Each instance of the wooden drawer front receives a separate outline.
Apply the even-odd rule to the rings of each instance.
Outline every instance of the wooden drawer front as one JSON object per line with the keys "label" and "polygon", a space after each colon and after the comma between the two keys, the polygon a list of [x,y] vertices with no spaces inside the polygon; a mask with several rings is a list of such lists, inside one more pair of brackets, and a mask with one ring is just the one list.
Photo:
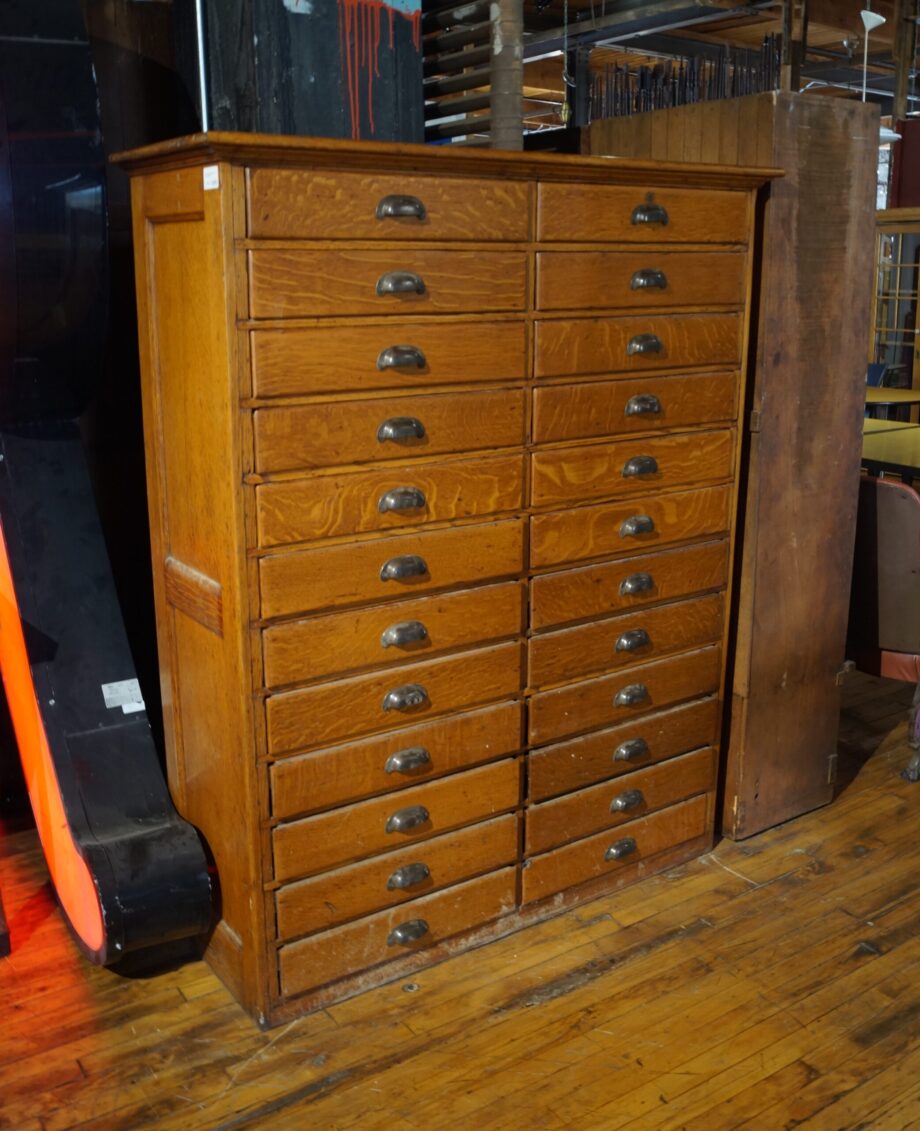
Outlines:
{"label": "wooden drawer front", "polygon": [[[527,240],[529,233],[529,185],[506,180],[428,177],[397,173],[357,173],[258,168],[249,172],[249,234],[258,237],[285,238],[416,240]],[[424,217],[377,217],[378,206],[389,196],[414,196],[424,209]]]}
{"label": "wooden drawer front", "polygon": [[[359,799],[374,794],[394,791],[496,758],[517,753],[522,745],[522,703],[508,702],[415,726],[385,735],[277,762],[270,767],[272,810],[274,818],[290,818]],[[428,759],[419,764],[420,756]]]}
{"label": "wooden drawer front", "polygon": [[[729,530],[732,493],[730,484],[696,491],[679,492],[643,499],[640,504],[632,501],[583,507],[531,517],[530,557],[533,568],[662,547],[674,542],[723,534]],[[651,519],[652,530],[645,529],[644,519]]]}
{"label": "wooden drawer front", "polygon": [[522,310],[526,303],[527,258],[524,252],[445,251],[409,248],[402,250],[323,250],[258,250],[249,252],[250,312],[254,319],[297,317],[390,314],[400,315],[449,314],[477,311],[498,312]]}
{"label": "wooden drawer front", "polygon": [[[571,844],[530,860],[522,871],[522,902],[531,903],[604,874],[613,874],[626,867],[642,862],[668,849],[702,836],[711,831],[710,807],[712,795],[702,795],[620,827]],[[607,850],[629,838],[635,842],[635,849],[619,858],[607,858]]]}
{"label": "wooden drawer front", "polygon": [[259,546],[268,547],[299,541],[410,526],[439,521],[520,510],[523,494],[523,456],[507,455],[438,464],[422,464],[319,476],[304,480],[263,484],[255,489]]}
{"label": "wooden drawer front", "polygon": [[[515,582],[323,616],[273,626],[263,631],[264,680],[267,687],[304,682],[364,668],[390,666],[412,659],[421,659],[450,649],[521,634],[524,627],[524,587]],[[408,624],[406,642],[399,640],[400,633],[387,631]],[[427,634],[421,639],[414,639],[421,625]]]}
{"label": "wooden drawer front", "polygon": [[406,665],[394,670],[370,674],[270,696],[266,702],[268,749],[273,754],[331,743],[363,734],[392,730],[422,719],[520,693],[522,650],[520,642],[508,643],[423,663]]}
{"label": "wooden drawer front", "polygon": [[[299,876],[311,875],[391,849],[426,840],[437,834],[468,825],[516,808],[520,800],[520,769],[518,760],[511,759],[461,773],[424,785],[276,827],[272,834],[276,880],[282,881]],[[401,831],[387,832],[387,826],[393,816],[408,811],[411,818],[416,810],[428,812],[427,820]]]}
{"label": "wooden drawer front", "polygon": [[[272,472],[412,457],[506,446],[519,446],[523,443],[524,393],[517,390],[452,395],[397,397],[367,401],[339,402],[257,410],[254,415],[257,472]],[[420,424],[424,434],[418,438],[377,438],[389,421],[398,434],[399,422],[408,418]]]}
{"label": "wooden drawer front", "polygon": [[276,894],[278,939],[284,940],[336,926],[355,918],[409,901],[480,874],[515,862],[518,850],[518,818],[512,815],[502,817],[356,864],[282,887]]}
{"label": "wooden drawer front", "polygon": [[[535,452],[532,458],[532,501],[534,506],[552,505],[608,496],[634,495],[685,485],[701,485],[729,477],[733,471],[734,429],[692,433],[664,437],[636,438],[610,443]],[[629,474],[634,462],[650,460],[654,461],[651,473]]]}
{"label": "wooden drawer front", "polygon": [[[533,438],[536,443],[588,438],[735,420],[738,383],[738,373],[727,373],[697,376],[667,376],[537,388],[534,392]],[[634,411],[651,403],[652,397],[661,410],[651,413],[638,413]]]}
{"label": "wooden drawer front", "polygon": [[745,254],[737,252],[667,252],[655,251],[566,251],[537,253],[537,309],[560,310],[608,308],[708,307],[716,305],[742,305],[745,291]]}
{"label": "wooden drawer front", "polygon": [[[737,314],[690,315],[663,315],[656,316],[562,320],[542,320],[535,323],[535,377],[569,376],[678,368],[705,365],[712,367],[735,366],[740,362],[742,321]],[[642,335],[652,335],[661,345],[655,352],[628,352],[642,342]]]}
{"label": "wooden drawer front", "polygon": [[[538,188],[537,240],[568,241],[658,243],[743,243],[748,239],[748,193],[732,191],[704,191],[675,188],[644,190],[640,188],[600,185],[540,184]],[[640,222],[636,209],[643,209],[653,221],[656,207],[666,210],[667,222]]]}
{"label": "wooden drawer front", "polygon": [[[624,672],[620,672],[534,695],[530,701],[529,718],[529,737],[532,744],[546,743],[620,722],[632,716],[647,714],[664,707],[718,691],[721,677],[721,648],[714,646],[699,651],[662,660]],[[627,695],[634,689],[643,693],[631,701],[620,703],[616,701],[621,692]]]}
{"label": "wooden drawer front", "polygon": [[[425,321],[382,324],[253,330],[251,336],[254,396],[265,397],[411,387],[452,383],[493,382],[523,380],[526,367],[526,327],[522,321],[449,323]],[[419,354],[386,354],[389,349],[410,346]]]}
{"label": "wooden drawer front", "polygon": [[[508,868],[335,929],[282,947],[279,956],[282,994],[289,996],[332,982],[356,971],[365,970],[404,956],[412,951],[425,950],[453,936],[496,919],[515,909],[515,868]],[[426,927],[424,935],[416,941],[403,944],[388,941],[396,927],[420,919]]]}
{"label": "wooden drawer front", "polygon": [[723,599],[720,594],[672,604],[535,636],[529,641],[529,686],[537,688],[550,686],[601,672],[621,669],[641,664],[665,655],[697,648],[721,639],[723,620]]}
{"label": "wooden drawer front", "polygon": [[[406,595],[518,574],[523,568],[523,523],[518,519],[444,530],[419,532],[357,544],[331,546],[265,557],[259,561],[262,614],[265,618],[303,613],[362,602],[404,599]],[[421,558],[423,562],[410,564],[425,571],[398,579],[383,579],[380,572],[389,563],[409,557]]]}
{"label": "wooden drawer front", "polygon": [[612,828],[696,795],[716,788],[716,750],[708,747],[670,760],[666,763],[633,773],[622,779],[585,789],[561,798],[534,806],[528,810],[526,820],[525,854],[533,855],[608,828]]}
{"label": "wooden drawer front", "polygon": [[719,716],[718,699],[709,698],[652,715],[646,718],[535,751],[528,755],[528,789],[530,802],[543,800],[630,772],[638,767],[654,764],[716,741]]}

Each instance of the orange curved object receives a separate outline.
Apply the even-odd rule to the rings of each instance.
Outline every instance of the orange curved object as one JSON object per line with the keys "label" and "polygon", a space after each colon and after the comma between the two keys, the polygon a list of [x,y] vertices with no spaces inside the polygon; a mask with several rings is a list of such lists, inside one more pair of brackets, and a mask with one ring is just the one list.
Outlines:
{"label": "orange curved object", "polygon": [[64,808],[32,677],[4,534],[0,526],[0,670],[14,728],[27,787],[45,857],[61,905],[72,927],[87,948],[95,952],[101,951],[106,937],[101,907],[94,879],[72,836]]}

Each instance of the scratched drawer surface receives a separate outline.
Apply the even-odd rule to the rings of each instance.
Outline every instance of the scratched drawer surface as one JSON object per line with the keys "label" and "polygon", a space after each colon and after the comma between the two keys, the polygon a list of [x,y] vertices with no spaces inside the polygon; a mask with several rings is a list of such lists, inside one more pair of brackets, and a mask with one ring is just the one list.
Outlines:
{"label": "scratched drawer surface", "polygon": [[343,679],[270,695],[265,704],[269,752],[273,754],[334,743],[351,737],[394,730],[414,722],[519,694],[522,687],[522,645],[517,642],[509,642],[447,657],[413,663],[390,670]]}
{"label": "scratched drawer surface", "polygon": [[669,709],[579,738],[558,743],[532,751],[528,756],[528,794],[530,802],[537,802],[626,774],[716,742],[719,717],[718,699],[711,697]]}
{"label": "scratched drawer surface", "polygon": [[748,237],[749,195],[739,191],[670,188],[556,184],[545,183],[538,186],[537,239],[551,241],[570,241],[652,243],[744,243]]}
{"label": "scratched drawer surface", "polygon": [[510,759],[474,769],[466,770],[443,779],[304,819],[279,825],[272,831],[275,879],[281,881],[314,874],[380,853],[425,841],[439,834],[516,809],[520,800],[520,760]]}
{"label": "scratched drawer surface", "polygon": [[631,554],[666,547],[672,543],[724,534],[729,530],[732,488],[729,484],[692,491],[680,491],[634,500],[574,508],[531,516],[530,557],[532,567],[541,567],[594,558]]}
{"label": "scratched drawer surface", "polygon": [[738,252],[720,252],[664,251],[657,249],[646,251],[544,251],[537,254],[536,306],[543,310],[567,310],[608,308],[645,309],[726,305],[740,306],[744,300],[746,256]]}
{"label": "scratched drawer surface", "polygon": [[594,621],[575,627],[534,635],[528,645],[529,687],[541,688],[604,672],[625,669],[671,654],[694,649],[721,639],[723,628],[723,599],[720,593]]}
{"label": "scratched drawer surface", "polygon": [[254,395],[262,398],[355,390],[408,389],[419,386],[523,380],[526,369],[526,329],[523,321],[409,321],[401,319],[398,323],[362,321],[346,327],[323,325],[250,331]]}
{"label": "scratched drawer surface", "polygon": [[671,369],[695,366],[736,366],[740,363],[743,322],[739,314],[663,314],[599,318],[541,319],[535,323],[535,374],[537,378]]}
{"label": "scratched drawer surface", "polygon": [[521,445],[524,433],[524,393],[519,390],[498,390],[489,392],[387,397],[382,399],[334,402],[258,409],[253,414],[257,472],[266,473],[391,460]]}
{"label": "scratched drawer surface", "polygon": [[284,885],[276,894],[277,932],[281,941],[337,926],[355,918],[398,905],[515,862],[518,851],[518,817],[509,814],[401,849],[304,880]]}
{"label": "scratched drawer surface", "polygon": [[522,897],[524,903],[532,903],[566,889],[604,875],[611,875],[637,865],[640,876],[642,864],[666,850],[711,834],[712,828],[712,794],[704,794],[613,829],[605,831],[534,857],[528,861],[522,872]]}
{"label": "scratched drawer surface", "polygon": [[276,687],[369,668],[388,668],[456,648],[518,635],[524,631],[524,588],[518,581],[324,615],[270,626],[262,634],[265,687]]}
{"label": "scratched drawer surface", "polygon": [[299,816],[374,795],[396,791],[442,777],[447,773],[517,753],[522,746],[523,710],[521,701],[513,701],[452,715],[385,734],[277,761],[269,768],[273,817],[282,819]]}
{"label": "scratched drawer surface", "polygon": [[723,429],[666,436],[648,436],[580,446],[536,451],[532,457],[532,502],[534,506],[557,505],[607,497],[636,496],[683,486],[700,486],[729,478],[734,470],[734,429]]}
{"label": "scratched drawer surface", "polygon": [[698,697],[717,693],[721,682],[721,650],[719,646],[711,646],[698,651],[656,661],[632,669],[574,683],[558,689],[538,692],[529,701],[529,737],[532,744],[547,743],[611,725]]}
{"label": "scratched drawer surface", "polygon": [[523,522],[517,518],[439,530],[425,530],[369,541],[272,554],[258,560],[262,616],[266,618],[296,615],[366,602],[382,602],[481,581],[511,577],[523,571]]}
{"label": "scratched drawer surface", "polygon": [[249,251],[250,316],[255,319],[386,314],[400,317],[482,311],[493,313],[521,311],[526,304],[527,259],[525,252],[444,250],[411,248],[399,249],[264,249]]}
{"label": "scratched drawer surface", "polygon": [[534,390],[533,437],[535,443],[581,439],[733,421],[737,415],[738,373],[725,373],[694,376],[667,376],[540,387]]}
{"label": "scratched drawer surface", "polygon": [[315,171],[284,169],[255,169],[248,172],[249,234],[255,237],[345,239],[404,241],[457,240],[527,240],[529,232],[529,185],[500,179],[426,177],[400,173]]}
{"label": "scratched drawer surface", "polygon": [[367,970],[418,951],[425,951],[454,936],[499,918],[515,909],[515,868],[501,870],[323,933],[283,946],[279,952],[279,960],[282,994],[290,996],[333,982],[357,970]]}
{"label": "scratched drawer surface", "polygon": [[630,773],[626,777],[584,789],[560,798],[533,806],[528,810],[525,822],[525,854],[534,855],[603,830],[612,828],[696,795],[716,789],[716,750],[708,747],[672,759],[664,763]]}

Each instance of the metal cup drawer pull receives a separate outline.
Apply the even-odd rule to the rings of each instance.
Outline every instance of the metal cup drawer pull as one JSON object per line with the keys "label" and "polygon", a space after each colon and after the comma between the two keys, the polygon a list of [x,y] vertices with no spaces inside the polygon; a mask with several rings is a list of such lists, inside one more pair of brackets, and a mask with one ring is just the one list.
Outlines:
{"label": "metal cup drawer pull", "polygon": [[413,272],[405,271],[394,271],[383,274],[378,280],[376,286],[376,292],[378,296],[417,294],[421,295],[426,293],[426,286],[421,276]]}
{"label": "metal cup drawer pull", "polygon": [[383,711],[401,710],[410,710],[429,703],[428,693],[421,684],[411,683],[390,690],[383,699],[382,707]]}
{"label": "metal cup drawer pull", "polygon": [[655,527],[654,521],[650,516],[644,515],[634,515],[623,521],[619,529],[620,538],[655,532]]}
{"label": "metal cup drawer pull", "polygon": [[381,634],[381,647],[386,648],[393,646],[402,646],[427,640],[429,636],[426,626],[421,621],[408,621],[396,623],[390,626]]}
{"label": "metal cup drawer pull", "polygon": [[661,205],[653,202],[652,194],[648,194],[645,203],[636,206],[631,213],[631,224],[659,224],[666,227],[670,219],[665,208]]}
{"label": "metal cup drawer pull", "polygon": [[622,476],[625,478],[638,477],[646,475],[656,474],[660,468],[657,461],[654,457],[646,455],[640,455],[631,458],[625,464],[622,471]]}
{"label": "metal cup drawer pull", "polygon": [[640,789],[628,789],[616,796],[611,802],[610,807],[610,812],[625,812],[638,807],[644,803],[644,797]]}
{"label": "metal cup drawer pull", "polygon": [[419,419],[412,417],[395,417],[384,420],[380,425],[377,432],[377,440],[381,443],[389,441],[398,443],[402,443],[413,440],[422,440],[426,434],[425,426]]}
{"label": "metal cup drawer pull", "polygon": [[394,368],[404,368],[413,366],[423,370],[427,364],[426,357],[422,350],[412,345],[392,345],[379,353],[376,364],[379,371]]}
{"label": "metal cup drawer pull", "polygon": [[625,416],[659,415],[662,411],[660,399],[652,394],[638,394],[628,399],[625,409]]}
{"label": "metal cup drawer pull", "polygon": [[624,579],[619,588],[620,595],[633,595],[651,591],[654,587],[654,580],[651,574],[642,572],[629,575]]}
{"label": "metal cup drawer pull", "polygon": [[415,919],[399,925],[390,932],[387,941],[387,946],[400,945],[407,945],[422,938],[429,930],[429,924],[424,919]]}
{"label": "metal cup drawer pull", "polygon": [[633,274],[630,281],[630,290],[653,289],[667,289],[668,283],[665,273],[658,269],[640,269]]}
{"label": "metal cup drawer pull", "polygon": [[621,634],[616,641],[615,646],[615,652],[633,652],[650,645],[651,642],[647,630],[640,628],[627,631]]}
{"label": "metal cup drawer pull", "polygon": [[404,890],[418,885],[430,877],[430,869],[425,863],[412,863],[396,870],[389,878],[386,885],[388,890]]}
{"label": "metal cup drawer pull", "polygon": [[431,765],[431,757],[428,750],[421,746],[412,747],[396,752],[387,759],[384,767],[386,774],[397,773],[408,773],[414,770]]}
{"label": "metal cup drawer pull", "polygon": [[389,218],[411,218],[422,222],[427,218],[427,212],[424,203],[417,197],[406,194],[388,194],[379,201],[376,208],[376,218],[381,220]]}
{"label": "metal cup drawer pull", "polygon": [[636,851],[638,847],[636,841],[632,838],[624,838],[609,846],[605,853],[605,860],[609,861],[623,859]]}
{"label": "metal cup drawer pull", "polygon": [[388,560],[381,568],[379,577],[382,581],[395,580],[403,580],[407,578],[423,576],[428,574],[427,564],[423,558],[417,555],[401,555]]}
{"label": "metal cup drawer pull", "polygon": [[637,683],[627,685],[618,691],[613,701],[615,706],[632,706],[646,701],[650,698],[648,690],[644,684]]}
{"label": "metal cup drawer pull", "polygon": [[378,499],[378,512],[382,513],[421,509],[425,507],[427,501],[424,492],[414,487],[398,487],[388,491]]}
{"label": "metal cup drawer pull", "polygon": [[642,737],[628,740],[619,745],[615,750],[613,756],[613,761],[631,761],[648,754],[649,748],[646,741]]}
{"label": "metal cup drawer pull", "polygon": [[631,338],[627,346],[626,352],[627,356],[654,354],[659,354],[663,352],[664,347],[662,341],[657,335],[650,333],[636,335]]}
{"label": "metal cup drawer pull", "polygon": [[387,833],[410,831],[426,823],[430,818],[429,812],[423,805],[416,805],[395,812],[388,819],[384,828]]}

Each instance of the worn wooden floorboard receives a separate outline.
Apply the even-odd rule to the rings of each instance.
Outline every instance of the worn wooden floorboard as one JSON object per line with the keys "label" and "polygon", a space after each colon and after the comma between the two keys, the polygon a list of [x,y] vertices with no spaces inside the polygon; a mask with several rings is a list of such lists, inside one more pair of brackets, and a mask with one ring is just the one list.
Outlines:
{"label": "worn wooden floorboard", "polygon": [[726,1131],[730,1128],[901,1129],[920,1124],[920,849],[917,837],[920,790],[898,777],[909,756],[905,740],[909,687],[861,676],[846,687],[839,751],[839,793],[833,805],[742,842],[723,842],[702,858],[436,967],[261,1034],[202,963],[193,961],[127,975],[86,965],[58,917],[33,832],[8,832],[0,841],[0,879],[14,952],[0,963],[0,1128],[21,1131],[141,1131],[234,1131],[238,1128],[397,1131],[420,1127],[520,1131],[541,1128]]}

